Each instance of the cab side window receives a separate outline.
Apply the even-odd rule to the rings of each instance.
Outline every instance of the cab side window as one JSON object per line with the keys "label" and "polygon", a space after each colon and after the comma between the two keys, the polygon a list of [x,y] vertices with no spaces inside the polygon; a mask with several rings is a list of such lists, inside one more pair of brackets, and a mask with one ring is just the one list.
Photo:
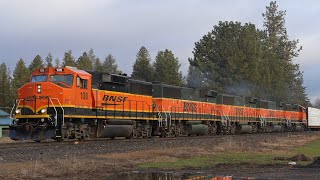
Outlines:
{"label": "cab side window", "polygon": [[78,75],[77,80],[77,87],[79,87],[83,89],[87,89],[88,87],[88,80],[86,79],[81,79]]}

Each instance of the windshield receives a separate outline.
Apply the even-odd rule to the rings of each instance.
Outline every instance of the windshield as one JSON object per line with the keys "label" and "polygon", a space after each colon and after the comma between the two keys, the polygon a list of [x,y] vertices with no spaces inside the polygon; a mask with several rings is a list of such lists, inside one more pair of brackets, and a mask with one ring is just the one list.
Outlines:
{"label": "windshield", "polygon": [[46,81],[48,76],[46,75],[34,75],[33,77],[32,75],[31,82],[45,82]]}
{"label": "windshield", "polygon": [[56,84],[60,85],[60,83],[70,86],[72,86],[73,82],[73,75],[69,74],[67,75],[51,75],[50,77],[50,81],[53,82],[58,83]]}

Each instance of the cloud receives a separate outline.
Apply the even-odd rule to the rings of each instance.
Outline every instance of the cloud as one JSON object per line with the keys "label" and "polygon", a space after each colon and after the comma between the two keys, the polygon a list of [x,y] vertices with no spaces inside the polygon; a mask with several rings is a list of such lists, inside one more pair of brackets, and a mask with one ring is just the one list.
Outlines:
{"label": "cloud", "polygon": [[297,60],[298,63],[304,68],[312,67],[312,66],[316,65],[320,65],[319,57],[320,57],[319,45],[320,39],[320,34],[319,32],[314,34],[304,36],[300,38],[300,42],[299,45],[301,45],[303,49],[300,54],[300,55]]}

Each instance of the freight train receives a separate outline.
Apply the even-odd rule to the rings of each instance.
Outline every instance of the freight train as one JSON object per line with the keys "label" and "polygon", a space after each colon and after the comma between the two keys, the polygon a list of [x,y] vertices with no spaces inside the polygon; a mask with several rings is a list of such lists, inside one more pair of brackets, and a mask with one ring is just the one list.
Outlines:
{"label": "freight train", "polygon": [[114,138],[118,137],[133,138],[146,138],[154,136],[164,137],[175,136],[210,135],[291,131],[303,131],[308,128],[306,108],[296,105],[270,101],[251,97],[242,97],[219,93],[213,90],[174,86],[158,82],[147,82],[133,79],[123,74],[113,74],[80,70],[74,67],[67,67],[60,68],[40,68],[33,72],[29,82],[23,85],[18,91],[18,98],[11,112],[14,121],[10,127],[10,137],[15,140],[26,139],[37,141],[52,139],[58,140],[71,139]]}

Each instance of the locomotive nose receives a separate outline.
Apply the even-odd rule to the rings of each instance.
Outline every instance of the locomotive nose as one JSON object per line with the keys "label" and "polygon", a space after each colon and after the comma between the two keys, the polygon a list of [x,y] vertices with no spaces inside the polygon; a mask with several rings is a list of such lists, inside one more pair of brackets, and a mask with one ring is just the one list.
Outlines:
{"label": "locomotive nose", "polygon": [[23,94],[28,97],[30,95],[34,95],[38,94],[42,92],[42,85],[39,83],[29,83],[24,86],[26,87],[21,88],[19,92],[19,95],[22,95]]}
{"label": "locomotive nose", "polygon": [[42,85],[37,83],[36,85],[35,83],[34,91],[35,89],[35,93],[41,93],[42,91]]}

